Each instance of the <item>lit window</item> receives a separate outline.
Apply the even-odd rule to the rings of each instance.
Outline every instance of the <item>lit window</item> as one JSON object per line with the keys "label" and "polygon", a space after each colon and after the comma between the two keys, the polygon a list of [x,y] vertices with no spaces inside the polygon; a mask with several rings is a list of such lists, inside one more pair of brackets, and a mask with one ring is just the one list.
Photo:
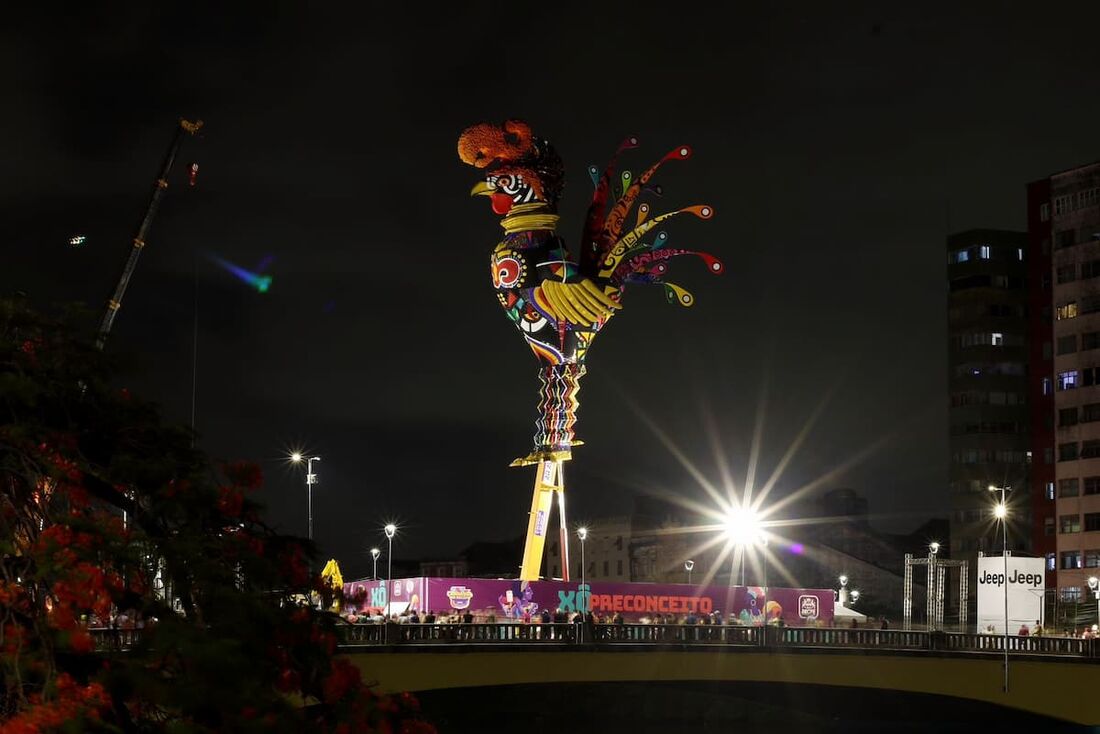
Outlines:
{"label": "lit window", "polygon": [[1052,382],[1051,378],[1047,377],[1043,377],[1041,381],[1041,389],[1043,395],[1050,395],[1051,393]]}
{"label": "lit window", "polygon": [[1004,337],[1003,333],[995,332],[991,334],[991,344],[994,346],[1004,346]]}
{"label": "lit window", "polygon": [[1023,261],[1024,257],[1024,252],[1023,248],[1018,248],[1017,251],[1018,259],[1019,261]]}
{"label": "lit window", "polygon": [[969,249],[962,249],[953,253],[953,257],[949,259],[953,262],[958,263],[968,262],[969,258]]}
{"label": "lit window", "polygon": [[1051,571],[1056,570],[1056,558],[1054,553],[1047,553],[1045,557],[1046,559],[1046,570]]}
{"label": "lit window", "polygon": [[1055,499],[1055,486],[1054,482],[1046,482],[1046,497],[1049,501]]}
{"label": "lit window", "polygon": [[1065,390],[1074,389],[1077,387],[1078,379],[1078,370],[1072,370],[1058,373],[1058,390]]}
{"label": "lit window", "polygon": [[979,257],[986,260],[990,259],[991,253],[991,249],[989,245],[981,245],[979,249]]}
{"label": "lit window", "polygon": [[1078,306],[1076,302],[1070,302],[1056,307],[1056,319],[1059,320],[1069,319],[1077,317],[1078,313]]}

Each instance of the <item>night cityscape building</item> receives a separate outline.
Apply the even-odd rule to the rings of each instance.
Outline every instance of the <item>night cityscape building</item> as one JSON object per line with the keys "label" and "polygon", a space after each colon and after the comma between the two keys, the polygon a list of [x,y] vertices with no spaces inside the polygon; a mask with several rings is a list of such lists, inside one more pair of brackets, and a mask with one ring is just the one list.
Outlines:
{"label": "night cityscape building", "polygon": [[1027,274],[1029,249],[1027,233],[977,228],[947,237],[949,434],[950,539],[949,554],[952,559],[974,561],[978,552],[999,553],[1003,542],[992,514],[989,487],[1006,484],[1014,488],[1012,521],[1017,532],[1009,532],[1009,549],[1024,552],[1031,548],[1030,509],[1026,504],[1031,453],[1028,389],[1029,359]]}
{"label": "night cityscape building", "polygon": [[[1044,527],[1045,534],[1056,537],[1056,556],[1048,556],[1048,568],[1057,565],[1057,587],[1062,601],[1081,601],[1088,592],[1087,579],[1100,564],[1100,390],[1100,198],[1100,162],[1053,174],[1048,181],[1035,183],[1030,187],[1039,209],[1035,229],[1047,233],[1052,260],[1053,336],[1053,381],[1055,437],[1055,477],[1050,496],[1054,495],[1055,511]],[[1043,192],[1049,199],[1039,202]]]}

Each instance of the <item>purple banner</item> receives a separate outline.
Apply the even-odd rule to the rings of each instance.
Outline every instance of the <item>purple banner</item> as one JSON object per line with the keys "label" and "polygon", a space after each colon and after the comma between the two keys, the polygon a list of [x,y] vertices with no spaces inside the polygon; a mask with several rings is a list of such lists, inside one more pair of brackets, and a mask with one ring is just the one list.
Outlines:
{"label": "purple banner", "polygon": [[[392,611],[397,614],[409,609],[447,614],[469,611],[481,622],[492,615],[499,621],[523,619],[525,614],[536,617],[545,609],[552,613],[559,609],[569,615],[587,608],[609,620],[617,613],[630,623],[672,614],[677,620],[719,612],[726,623],[755,626],[781,619],[786,626],[832,626],[835,599],[832,590],[771,587],[739,586],[733,587],[674,584],[622,583],[595,581],[584,584],[553,581],[525,582],[504,579],[418,578],[392,580]],[[378,609],[386,605],[386,582],[362,580],[343,585],[351,609]]]}

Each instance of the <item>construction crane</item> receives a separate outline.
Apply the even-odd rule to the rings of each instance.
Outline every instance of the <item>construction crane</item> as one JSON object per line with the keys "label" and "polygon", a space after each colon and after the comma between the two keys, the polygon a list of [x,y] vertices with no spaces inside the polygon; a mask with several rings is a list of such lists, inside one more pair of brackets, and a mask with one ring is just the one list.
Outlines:
{"label": "construction crane", "polygon": [[102,350],[112,327],[140,255],[146,243],[146,236],[159,207],[160,201],[168,185],[168,178],[174,162],[186,135],[194,135],[203,127],[203,122],[199,120],[192,122],[181,118],[179,122],[158,177],[155,182],[149,203],[133,240],[130,252],[112,296],[108,301],[97,333],[96,344],[97,349]]}

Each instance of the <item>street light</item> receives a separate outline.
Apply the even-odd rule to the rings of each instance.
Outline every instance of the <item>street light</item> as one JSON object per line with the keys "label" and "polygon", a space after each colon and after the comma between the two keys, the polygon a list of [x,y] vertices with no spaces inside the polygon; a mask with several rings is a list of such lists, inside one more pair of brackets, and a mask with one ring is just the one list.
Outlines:
{"label": "street light", "polygon": [[[735,546],[741,549],[741,585],[745,585],[745,556],[747,547],[758,542],[762,536],[759,517],[751,507],[734,507],[727,513],[724,523],[725,533]],[[731,564],[731,586],[733,580],[734,572]],[[736,563],[736,552],[733,559]]]}
{"label": "street light", "polygon": [[397,531],[396,525],[392,523],[388,523],[383,529],[388,541],[387,562],[386,597],[386,620],[388,624],[391,609],[391,604],[390,600],[392,577],[392,545],[393,539]]}
{"label": "street light", "polygon": [[377,580],[377,562],[381,552],[379,548],[372,548],[370,551],[373,561],[373,580]]}
{"label": "street light", "polygon": [[841,606],[845,606],[848,598],[847,584],[849,580],[847,575],[842,574],[838,578],[840,589],[838,592],[838,601]]}
{"label": "street light", "polygon": [[316,456],[305,458],[302,453],[295,451],[290,456],[290,461],[295,464],[299,464],[305,459],[307,466],[306,478],[308,501],[308,540],[313,541],[312,489],[313,485],[317,483],[317,476],[313,472],[313,462],[321,462],[321,457]]}
{"label": "street light", "polygon": [[940,548],[940,544],[934,540],[929,546],[930,551],[933,555],[937,554]]}
{"label": "street light", "polygon": [[690,586],[691,582],[691,574],[695,564],[694,560],[689,559],[684,561],[684,568],[687,574],[687,582]]}
{"label": "street light", "polygon": [[[581,546],[581,592],[584,593],[585,579],[585,543],[588,533],[588,529],[582,525],[576,530]],[[585,601],[584,605],[585,609],[581,610],[583,615],[587,613],[587,596],[581,596]]]}
{"label": "street light", "polygon": [[1097,606],[1098,624],[1100,624],[1100,578],[1093,576],[1088,579],[1088,583],[1090,590],[1092,590],[1097,601]]}
{"label": "street light", "polygon": [[994,506],[993,514],[1000,521],[1002,528],[1003,581],[1004,599],[1004,633],[1003,690],[1007,693],[1009,689],[1009,669],[1008,646],[1009,622],[1008,601],[1007,524],[1008,511],[1006,501],[1006,492],[1011,488],[1007,485],[998,486],[990,484],[988,488],[991,492],[1000,492],[1000,501]]}
{"label": "street light", "polygon": [[853,604],[857,602],[860,597],[860,593],[859,590],[853,590],[849,593]]}

